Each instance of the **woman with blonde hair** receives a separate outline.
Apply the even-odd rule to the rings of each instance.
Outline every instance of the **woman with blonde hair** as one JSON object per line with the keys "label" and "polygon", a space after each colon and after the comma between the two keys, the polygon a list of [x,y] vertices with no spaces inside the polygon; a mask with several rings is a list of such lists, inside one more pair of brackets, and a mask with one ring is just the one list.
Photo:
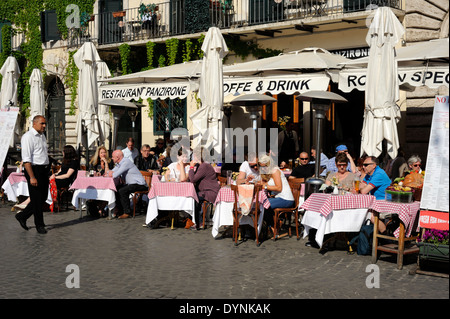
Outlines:
{"label": "woman with blonde hair", "polygon": [[108,153],[108,152],[105,146],[99,146],[96,151],[95,153],[89,162],[89,170],[93,170],[97,171],[100,175],[103,175],[108,171],[114,167],[114,165],[113,161],[109,158]]}

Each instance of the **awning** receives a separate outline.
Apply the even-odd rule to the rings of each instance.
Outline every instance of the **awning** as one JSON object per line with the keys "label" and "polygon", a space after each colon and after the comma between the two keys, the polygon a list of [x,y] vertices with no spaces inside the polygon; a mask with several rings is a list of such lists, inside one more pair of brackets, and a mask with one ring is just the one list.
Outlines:
{"label": "awning", "polygon": [[329,85],[330,77],[324,73],[312,73],[308,74],[290,75],[259,77],[255,76],[251,77],[224,77],[224,96],[237,93],[242,94],[260,94],[269,93],[273,95],[284,93],[289,95],[297,93],[301,93],[312,90],[319,90],[326,91]]}
{"label": "awning", "polygon": [[99,87],[99,100],[110,99],[123,99],[128,101],[132,100],[145,99],[149,98],[153,100],[159,99],[163,100],[168,98],[173,99],[177,98],[182,99],[186,98],[191,91],[197,90],[198,83],[187,80],[185,81],[179,81],[165,82],[151,83],[117,84],[106,85]]}
{"label": "awning", "polygon": [[[408,84],[414,87],[425,86],[435,89],[443,86],[449,87],[449,69],[448,65],[437,66],[407,67],[399,67],[398,70],[399,85]],[[341,70],[339,73],[339,89],[344,92],[350,92],[354,89],[364,91],[365,89],[367,68],[359,68],[357,69],[351,69]]]}

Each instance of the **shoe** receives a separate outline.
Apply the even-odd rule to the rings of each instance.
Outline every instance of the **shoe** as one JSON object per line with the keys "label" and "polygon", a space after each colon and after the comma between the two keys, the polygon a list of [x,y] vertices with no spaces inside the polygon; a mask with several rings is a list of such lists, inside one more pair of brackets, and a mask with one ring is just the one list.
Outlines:
{"label": "shoe", "polygon": [[131,216],[125,213],[121,215],[117,218],[120,219],[125,219],[130,217]]}
{"label": "shoe", "polygon": [[306,241],[305,246],[310,247],[316,248],[320,248],[320,247],[317,243],[313,242],[307,242]]}
{"label": "shoe", "polygon": [[47,232],[47,230],[42,226],[37,226],[36,228],[38,233],[42,234],[46,234]]}
{"label": "shoe", "polygon": [[26,224],[26,221],[21,218],[16,214],[15,217],[18,221],[21,227],[26,230],[30,230],[29,229]]}
{"label": "shoe", "polygon": [[26,208],[25,207],[28,205],[26,204],[17,204],[13,206],[14,208],[22,210]]}

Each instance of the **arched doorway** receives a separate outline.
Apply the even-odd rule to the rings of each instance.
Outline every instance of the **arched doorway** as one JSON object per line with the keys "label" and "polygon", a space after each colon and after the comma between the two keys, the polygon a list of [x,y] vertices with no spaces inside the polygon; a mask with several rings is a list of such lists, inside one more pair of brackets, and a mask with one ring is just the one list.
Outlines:
{"label": "arched doorway", "polygon": [[53,154],[62,152],[64,146],[66,142],[65,121],[65,102],[64,85],[58,77],[54,77],[49,84],[47,91],[48,93],[47,99],[48,105],[46,117],[47,117],[47,139],[49,152]]}

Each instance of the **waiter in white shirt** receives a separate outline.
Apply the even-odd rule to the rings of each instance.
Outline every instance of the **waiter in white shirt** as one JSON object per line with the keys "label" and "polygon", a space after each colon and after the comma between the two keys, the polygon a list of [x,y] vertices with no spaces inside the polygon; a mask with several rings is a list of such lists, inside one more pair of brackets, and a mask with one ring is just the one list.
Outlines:
{"label": "waiter in white shirt", "polygon": [[25,168],[25,175],[28,185],[30,201],[23,211],[16,214],[16,218],[25,230],[29,229],[26,224],[28,218],[34,215],[34,222],[38,233],[43,234],[47,233],[44,222],[43,215],[43,206],[48,196],[49,180],[49,168],[50,168],[48,155],[47,142],[44,134],[46,126],[46,119],[43,115],[38,115],[33,118],[33,125],[28,132],[23,135],[21,141],[22,152],[21,152],[23,164]]}

